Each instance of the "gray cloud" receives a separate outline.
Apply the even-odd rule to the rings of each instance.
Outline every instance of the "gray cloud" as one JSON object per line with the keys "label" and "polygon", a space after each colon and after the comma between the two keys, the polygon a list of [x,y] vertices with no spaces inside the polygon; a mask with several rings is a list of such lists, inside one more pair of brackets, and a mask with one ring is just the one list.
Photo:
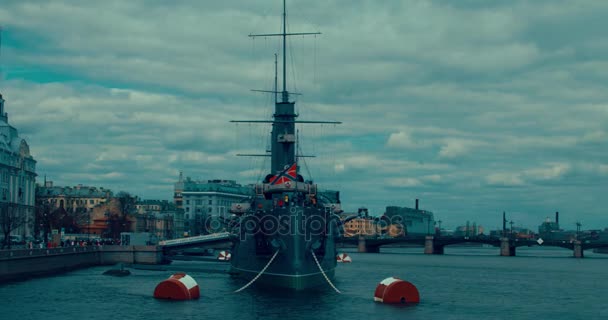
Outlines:
{"label": "gray cloud", "polygon": [[[518,223],[533,226],[558,209],[566,225],[580,219],[588,226],[604,227],[608,173],[608,95],[603,85],[608,79],[608,42],[604,36],[608,6],[604,1],[515,1],[510,2],[466,1],[337,1],[316,2],[289,1],[290,31],[323,31],[320,37],[290,40],[293,56],[289,56],[290,85],[302,93],[297,105],[302,120],[330,119],[344,121],[340,126],[301,127],[302,152],[319,156],[307,159],[305,168],[320,185],[341,190],[347,210],[367,205],[376,215],[387,205],[411,205],[416,197],[448,225],[462,224],[467,220],[498,227],[502,211],[512,212]],[[169,4],[161,1],[45,2],[8,0],[0,9],[0,23],[4,26],[2,57],[4,80],[1,85],[11,121],[27,139],[38,162],[39,173],[61,184],[92,184],[132,192],[146,198],[170,198],[179,171],[200,179],[226,178],[249,184],[265,174],[263,159],[233,157],[237,153],[259,153],[266,149],[268,125],[229,124],[232,119],[271,119],[272,98],[267,95],[252,93],[248,90],[273,88],[273,54],[279,50],[277,39],[247,39],[248,34],[278,31],[280,9],[272,4],[253,2],[181,1]]]}

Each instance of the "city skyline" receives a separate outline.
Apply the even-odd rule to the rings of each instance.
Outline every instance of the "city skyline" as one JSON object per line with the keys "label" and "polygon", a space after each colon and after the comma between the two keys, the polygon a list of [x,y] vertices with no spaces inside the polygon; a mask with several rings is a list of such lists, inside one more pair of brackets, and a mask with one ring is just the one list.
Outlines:
{"label": "city skyline", "polygon": [[[290,32],[323,32],[320,36],[290,41],[289,89],[304,94],[296,98],[301,120],[342,120],[342,125],[306,126],[299,129],[303,153],[317,155],[301,164],[303,176],[314,179],[321,188],[340,190],[345,210],[354,211],[362,205],[378,216],[388,205],[413,207],[416,198],[445,225],[459,225],[468,220],[492,229],[501,226],[502,211],[517,225],[535,227],[559,210],[563,229],[574,229],[578,220],[587,228],[608,227],[606,188],[608,181],[608,95],[602,85],[606,78],[608,42],[603,35],[608,4],[601,1],[515,1],[506,3],[427,1],[312,2],[288,1]],[[185,1],[169,5],[139,1],[72,2],[66,1],[33,2],[8,0],[0,9],[2,81],[0,87],[11,122],[27,140],[37,164],[38,182],[46,175],[58,185],[92,185],[127,191],[144,198],[170,199],[180,171],[198,180],[231,179],[243,184],[258,182],[268,171],[262,159],[235,157],[236,153],[261,153],[265,150],[269,126],[230,124],[230,120],[271,118],[272,97],[249,89],[273,90],[275,52],[280,52],[276,39],[248,39],[247,34],[277,32],[280,10],[273,3]]]}

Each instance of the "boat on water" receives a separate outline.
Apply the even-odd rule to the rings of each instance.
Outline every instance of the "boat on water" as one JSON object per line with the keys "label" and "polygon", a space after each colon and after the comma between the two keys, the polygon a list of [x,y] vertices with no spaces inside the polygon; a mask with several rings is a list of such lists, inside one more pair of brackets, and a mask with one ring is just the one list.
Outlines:
{"label": "boat on water", "polygon": [[275,71],[275,91],[267,91],[275,95],[273,120],[236,120],[231,122],[262,123],[272,124],[270,154],[252,155],[247,156],[266,156],[271,158],[271,170],[261,183],[255,185],[254,195],[249,201],[232,205],[231,210],[236,216],[232,230],[233,242],[230,274],[249,281],[242,289],[251,285],[299,290],[330,285],[335,273],[336,263],[336,239],[339,235],[339,218],[336,213],[340,212],[339,191],[320,191],[315,183],[306,180],[300,173],[299,163],[305,156],[297,154],[296,124],[327,123],[338,124],[334,121],[298,121],[295,109],[295,102],[290,100],[292,94],[286,90],[286,37],[293,35],[303,36],[320,33],[287,33],[285,1],[283,5],[282,32],[273,34],[250,35],[267,37],[274,36],[282,37],[283,50],[282,55],[282,91],[278,90],[276,70]]}

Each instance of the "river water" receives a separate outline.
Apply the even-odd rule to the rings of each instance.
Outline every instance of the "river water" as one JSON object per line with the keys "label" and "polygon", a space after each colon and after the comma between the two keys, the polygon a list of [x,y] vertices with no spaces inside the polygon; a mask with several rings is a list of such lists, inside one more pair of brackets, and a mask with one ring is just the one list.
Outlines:
{"label": "river water", "polygon": [[[101,275],[108,267],[93,267],[55,276],[0,285],[0,319],[180,319],[442,319],[608,319],[608,255],[587,251],[584,259],[571,258],[572,251],[558,248],[517,248],[517,257],[499,257],[497,248],[456,248],[448,247],[445,255],[424,255],[421,248],[397,248],[383,249],[381,254],[359,254],[345,249],[353,259],[352,264],[339,264],[334,284],[344,293],[338,294],[328,287],[314,292],[300,293],[262,291],[253,287],[237,294],[231,293],[244,283],[225,275],[227,264],[218,262],[176,261],[163,271],[131,269],[132,275],[122,278]],[[372,298],[376,285],[385,278],[395,276],[413,283],[420,291],[421,303],[414,306],[394,306],[375,303]],[[197,281],[201,290],[201,298],[195,301],[175,302],[159,301],[152,297],[155,285],[178,271],[185,271]]]}

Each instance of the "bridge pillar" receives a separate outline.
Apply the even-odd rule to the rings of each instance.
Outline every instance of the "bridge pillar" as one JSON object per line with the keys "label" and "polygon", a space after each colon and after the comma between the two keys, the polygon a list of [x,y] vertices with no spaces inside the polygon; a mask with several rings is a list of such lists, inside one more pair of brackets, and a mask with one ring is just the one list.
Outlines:
{"label": "bridge pillar", "polygon": [[516,254],[515,246],[512,243],[509,238],[501,238],[500,241],[500,255],[503,256],[515,256]]}
{"label": "bridge pillar", "polygon": [[582,242],[578,240],[573,242],[573,254],[575,258],[583,258],[584,256],[582,244]]}
{"label": "bridge pillar", "polygon": [[359,236],[358,241],[358,252],[361,253],[379,253],[379,247],[377,246],[371,246],[367,245],[365,237],[361,236]]}
{"label": "bridge pillar", "polygon": [[443,246],[439,246],[435,244],[435,240],[434,236],[426,236],[425,238],[425,242],[424,253],[427,254],[443,254],[444,252],[444,248]]}

